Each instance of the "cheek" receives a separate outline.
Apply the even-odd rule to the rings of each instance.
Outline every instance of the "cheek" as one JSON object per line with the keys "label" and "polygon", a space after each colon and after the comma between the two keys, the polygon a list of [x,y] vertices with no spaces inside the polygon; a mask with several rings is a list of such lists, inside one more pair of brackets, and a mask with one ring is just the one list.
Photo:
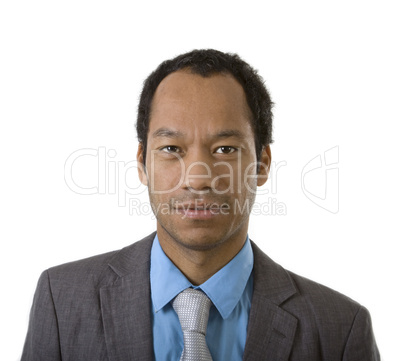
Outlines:
{"label": "cheek", "polygon": [[149,184],[149,189],[152,191],[157,191],[172,192],[178,188],[181,184],[183,180],[182,173],[180,165],[174,164],[166,164],[166,162],[160,162],[156,161],[151,165],[147,165]]}
{"label": "cheek", "polygon": [[246,191],[255,193],[257,186],[257,179],[258,181],[257,172],[257,167],[255,163],[249,163],[249,165],[248,166],[243,168],[242,173],[242,178],[241,183],[242,181],[242,187],[246,189]]}

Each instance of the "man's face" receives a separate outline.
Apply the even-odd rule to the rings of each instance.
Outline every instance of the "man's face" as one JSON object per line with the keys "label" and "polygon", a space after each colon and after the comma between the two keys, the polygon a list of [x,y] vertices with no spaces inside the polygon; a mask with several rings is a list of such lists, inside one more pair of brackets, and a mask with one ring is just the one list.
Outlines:
{"label": "man's face", "polygon": [[[205,78],[184,70],[170,74],[159,85],[154,96],[147,140],[146,165],[146,172],[140,170],[141,181],[148,186],[150,201],[157,219],[158,235],[161,231],[169,238],[190,249],[210,249],[238,235],[243,235],[247,233],[249,215],[255,198],[256,185],[262,185],[266,180],[269,161],[266,149],[261,160],[267,164],[260,167],[260,178],[256,173],[257,168],[254,135],[250,120],[250,113],[243,88],[231,75],[219,74]],[[137,160],[142,161],[142,148],[140,144]]]}

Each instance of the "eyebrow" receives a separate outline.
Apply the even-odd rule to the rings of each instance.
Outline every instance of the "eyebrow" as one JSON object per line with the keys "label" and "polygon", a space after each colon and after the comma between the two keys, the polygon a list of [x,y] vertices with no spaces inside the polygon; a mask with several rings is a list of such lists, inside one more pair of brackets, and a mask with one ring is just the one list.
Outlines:
{"label": "eyebrow", "polygon": [[242,140],[245,139],[245,136],[241,131],[233,129],[226,129],[228,130],[223,130],[212,136],[212,138],[216,138],[218,139],[225,138],[234,137],[238,138]]}
{"label": "eyebrow", "polygon": [[[163,127],[158,129],[154,132],[152,133],[152,137],[155,138],[163,137],[170,138],[182,138],[186,135],[183,132]],[[225,138],[234,137],[241,139],[241,140],[245,139],[245,136],[241,131],[233,129],[225,129],[215,134],[210,136],[210,138],[215,139],[221,139]]]}
{"label": "eyebrow", "polygon": [[152,137],[155,138],[162,137],[173,138],[177,138],[184,137],[184,133],[183,133],[180,131],[174,130],[167,128],[160,128],[153,132]]}

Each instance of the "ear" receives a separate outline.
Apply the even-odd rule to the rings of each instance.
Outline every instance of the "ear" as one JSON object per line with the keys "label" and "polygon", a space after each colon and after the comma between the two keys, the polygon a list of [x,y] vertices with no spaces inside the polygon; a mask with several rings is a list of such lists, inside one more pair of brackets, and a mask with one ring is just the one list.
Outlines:
{"label": "ear", "polygon": [[261,186],[265,184],[268,179],[270,166],[271,164],[271,153],[270,146],[268,145],[262,149],[259,165],[258,175],[257,182],[257,186]]}
{"label": "ear", "polygon": [[146,168],[144,164],[144,148],[142,143],[139,143],[136,157],[138,165],[138,175],[141,182],[143,184],[146,186],[148,186],[148,181],[147,177]]}

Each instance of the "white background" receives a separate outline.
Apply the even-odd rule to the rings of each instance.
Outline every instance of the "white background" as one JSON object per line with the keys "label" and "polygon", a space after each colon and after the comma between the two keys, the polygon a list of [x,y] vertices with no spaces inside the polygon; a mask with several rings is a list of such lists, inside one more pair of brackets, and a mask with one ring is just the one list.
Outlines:
{"label": "white background", "polygon": [[[34,289],[41,271],[51,266],[126,246],[154,230],[155,222],[150,215],[129,215],[129,207],[119,207],[116,194],[79,195],[66,186],[63,167],[70,154],[83,148],[114,150],[116,156],[107,161],[128,163],[135,158],[137,143],[134,129],[137,101],[143,80],[163,60],[196,48],[212,48],[237,53],[259,70],[271,92],[275,105],[273,162],[287,162],[277,173],[277,191],[270,196],[286,206],[286,215],[253,215],[249,235],[272,258],[288,269],[338,290],[366,306],[371,312],[376,338],[384,360],[391,361],[400,356],[401,329],[401,252],[397,245],[401,240],[401,83],[401,12],[396,1],[283,1],[271,2],[201,1],[151,1],[140,5],[132,1],[2,1],[0,8],[0,93],[1,215],[0,222],[1,256],[0,359],[17,361],[22,351]],[[339,148],[339,183],[330,183],[327,194],[339,194],[339,212],[332,213],[310,201],[302,191],[301,176],[303,167],[312,159],[333,147]],[[97,158],[86,157],[75,163],[73,175],[77,183],[88,187],[97,186]],[[325,191],[325,171],[318,170],[306,186],[316,195]],[[132,187],[138,187],[135,168],[125,174]],[[137,199],[147,202],[146,192],[143,188]],[[263,203],[267,196],[259,196],[257,202]]]}

